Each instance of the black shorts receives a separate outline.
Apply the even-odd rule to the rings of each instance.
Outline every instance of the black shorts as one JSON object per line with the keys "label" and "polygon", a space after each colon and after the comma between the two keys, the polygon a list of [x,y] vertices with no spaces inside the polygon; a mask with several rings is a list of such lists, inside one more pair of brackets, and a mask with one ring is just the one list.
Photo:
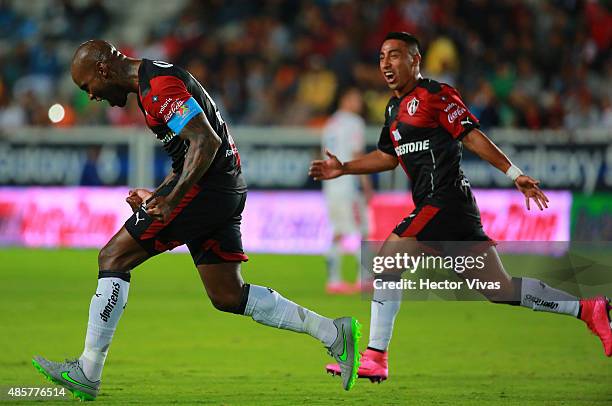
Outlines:
{"label": "black shorts", "polygon": [[[246,261],[249,259],[243,251],[240,228],[242,213],[246,200],[246,192],[235,194],[218,192],[207,190],[203,190],[196,184],[185,196],[173,211],[168,222],[163,223],[150,217],[142,206],[126,221],[125,226],[130,235],[152,256],[174,248],[182,244],[186,244],[196,265]],[[158,195],[166,195],[173,189],[171,185],[159,191]]]}
{"label": "black shorts", "polygon": [[417,206],[410,215],[405,218],[394,228],[393,232],[401,237],[413,237],[420,241],[492,241],[486,234],[483,229],[478,208],[475,202],[455,201],[441,203],[440,201],[427,200]]}

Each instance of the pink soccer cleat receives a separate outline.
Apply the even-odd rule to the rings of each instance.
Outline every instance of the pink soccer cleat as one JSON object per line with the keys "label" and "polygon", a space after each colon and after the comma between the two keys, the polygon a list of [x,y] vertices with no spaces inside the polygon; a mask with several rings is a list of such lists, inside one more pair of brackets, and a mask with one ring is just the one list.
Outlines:
{"label": "pink soccer cleat", "polygon": [[356,292],[368,293],[372,293],[374,289],[373,285],[374,281],[373,279],[368,279],[366,280],[356,281],[354,284],[354,288]]}
{"label": "pink soccer cleat", "polygon": [[612,356],[612,328],[609,311],[612,307],[606,297],[601,296],[589,299],[580,299],[580,317],[587,325],[591,331],[599,337],[604,347],[604,351],[608,357]]}
{"label": "pink soccer cleat", "polygon": [[[376,382],[380,383],[388,378],[388,354],[386,351],[383,353],[369,349],[367,349],[362,355],[359,369],[358,370],[358,377],[370,379],[371,382]],[[329,364],[325,366],[327,372],[333,375],[341,375],[339,364]]]}
{"label": "pink soccer cleat", "polygon": [[326,293],[331,294],[348,295],[352,294],[356,292],[353,285],[343,281],[338,282],[333,282],[327,283],[326,288]]}

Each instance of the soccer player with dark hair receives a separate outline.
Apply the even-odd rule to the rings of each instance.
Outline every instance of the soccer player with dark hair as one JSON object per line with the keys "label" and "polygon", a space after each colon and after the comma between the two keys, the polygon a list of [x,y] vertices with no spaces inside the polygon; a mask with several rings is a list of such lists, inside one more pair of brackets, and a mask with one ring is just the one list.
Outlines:
{"label": "soccer player with dark hair", "polygon": [[[513,278],[506,273],[493,244],[482,229],[480,214],[468,182],[460,167],[462,148],[465,147],[507,175],[523,195],[528,209],[534,202],[540,210],[547,208],[548,199],[538,186],[538,181],[522,173],[495,144],[480,131],[477,118],[468,110],[457,91],[451,86],[421,77],[419,65],[421,61],[419,42],[413,35],[403,32],[392,32],[387,35],[380,50],[379,67],[388,87],[394,92],[385,110],[385,123],[380,135],[378,149],[358,159],[342,162],[330,152],[327,159],[314,161],[309,172],[316,180],[325,180],[348,174],[366,174],[390,170],[400,164],[412,182],[412,194],[416,209],[394,228],[380,250],[381,255],[392,256],[399,246],[413,246],[426,241],[481,241],[486,248],[487,258],[484,270],[480,274],[465,272],[460,277],[467,279],[484,278],[501,283],[499,291],[480,290],[490,302],[519,305],[536,310],[565,314],[580,318],[602,341],[606,355],[612,357],[612,335],[609,312],[610,304],[607,298],[580,299],[570,294],[553,288],[538,280],[530,278]],[[371,305],[370,338],[358,372],[359,376],[379,382],[388,378],[387,352],[395,319],[400,306],[399,298],[381,290],[375,290]],[[328,372],[341,373],[338,365],[327,365]],[[399,278],[400,269],[395,272],[388,277]]]}
{"label": "soccer player with dark hair", "polygon": [[72,61],[71,72],[74,83],[89,95],[91,100],[107,100],[111,106],[125,106],[128,93],[135,93],[146,122],[172,160],[172,171],[154,192],[143,189],[132,190],[126,200],[135,212],[99,253],[98,287],[91,300],[84,350],[79,358],[62,362],[52,362],[38,356],[33,359],[34,366],[52,381],[67,388],[77,397],[87,400],[95,399],[99,391],[103,367],[112,338],[127,301],[132,269],[152,257],[183,244],[187,245],[210,300],[218,310],[252,317],[255,321],[272,327],[306,333],[321,341],[342,367],[344,389],[349,390],[355,382],[359,355],[357,351],[360,326],[354,318],[346,317],[333,320],[322,316],[288,300],[272,289],[242,282],[240,263],[248,259],[243,251],[240,232],[241,216],[246,201],[246,185],[241,173],[240,156],[226,125],[213,100],[199,82],[188,72],[167,62],[128,58],[104,40],[90,40],[78,47]]}

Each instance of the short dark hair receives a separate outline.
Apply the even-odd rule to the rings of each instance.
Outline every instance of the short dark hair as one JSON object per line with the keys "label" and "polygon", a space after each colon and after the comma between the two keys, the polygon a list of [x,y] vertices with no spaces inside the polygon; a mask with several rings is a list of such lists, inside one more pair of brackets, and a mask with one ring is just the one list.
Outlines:
{"label": "short dark hair", "polygon": [[413,35],[407,32],[389,32],[385,37],[384,41],[392,39],[400,40],[406,43],[409,47],[413,45],[416,46],[418,52],[420,52],[420,44],[417,38]]}

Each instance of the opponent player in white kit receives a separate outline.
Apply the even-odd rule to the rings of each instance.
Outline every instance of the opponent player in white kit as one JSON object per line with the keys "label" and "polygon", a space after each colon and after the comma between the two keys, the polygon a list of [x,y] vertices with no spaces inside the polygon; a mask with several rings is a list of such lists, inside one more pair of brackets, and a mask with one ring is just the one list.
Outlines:
{"label": "opponent player in white kit", "polygon": [[[355,251],[358,266],[357,271],[357,280],[355,285],[342,281],[341,270],[342,254],[341,243],[345,236],[359,234],[363,237],[367,236],[368,229],[366,203],[372,192],[371,182],[367,174],[358,176],[345,176],[323,182],[323,189],[327,205],[329,218],[333,229],[333,238],[331,246],[326,256],[328,276],[326,287],[326,291],[331,294],[348,294],[360,291],[362,286],[359,269],[360,257],[360,248]],[[336,151],[337,155],[343,162],[353,160],[365,154],[365,124],[363,118],[359,115],[363,107],[363,101],[361,93],[358,88],[350,87],[340,93],[338,109],[330,118],[324,127],[322,143],[324,151]],[[363,192],[359,189],[360,182]]]}

